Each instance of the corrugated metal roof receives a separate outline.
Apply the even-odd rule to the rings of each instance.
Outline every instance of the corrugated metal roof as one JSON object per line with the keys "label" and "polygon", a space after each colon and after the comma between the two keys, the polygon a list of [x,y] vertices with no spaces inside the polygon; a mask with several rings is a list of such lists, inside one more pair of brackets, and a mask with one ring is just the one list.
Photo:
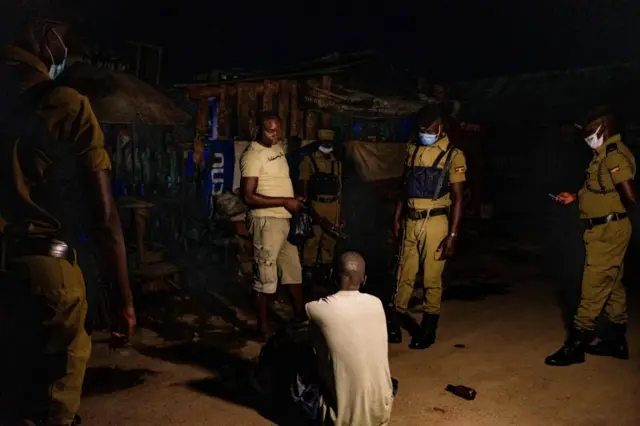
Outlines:
{"label": "corrugated metal roof", "polygon": [[264,70],[257,70],[249,72],[243,72],[241,78],[216,82],[179,83],[174,87],[201,86],[205,86],[223,84],[231,84],[265,80],[289,79],[308,76],[327,75],[342,72],[356,65],[374,60],[380,56],[375,51],[363,51],[347,54],[343,54],[336,52],[325,56],[301,63],[291,64],[276,69]]}

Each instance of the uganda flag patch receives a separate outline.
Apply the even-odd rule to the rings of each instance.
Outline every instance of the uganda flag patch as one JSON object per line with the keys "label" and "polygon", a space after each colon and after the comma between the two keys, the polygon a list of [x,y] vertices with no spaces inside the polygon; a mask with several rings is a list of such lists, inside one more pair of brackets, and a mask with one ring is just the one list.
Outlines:
{"label": "uganda flag patch", "polygon": [[621,170],[619,166],[618,166],[616,167],[615,167],[611,169],[610,170],[611,173],[615,173],[620,171]]}
{"label": "uganda flag patch", "polygon": [[459,166],[461,167],[456,167],[455,169],[455,173],[464,173],[465,171],[465,167],[463,166]]}

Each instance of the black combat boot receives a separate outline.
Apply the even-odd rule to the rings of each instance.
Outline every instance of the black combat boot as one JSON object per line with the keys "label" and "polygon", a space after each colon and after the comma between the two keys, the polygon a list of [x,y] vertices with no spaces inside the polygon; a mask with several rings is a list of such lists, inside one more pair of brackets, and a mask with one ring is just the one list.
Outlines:
{"label": "black combat boot", "polygon": [[574,364],[583,363],[585,359],[585,349],[592,340],[593,338],[593,333],[589,331],[574,330],[570,332],[569,337],[563,346],[556,352],[545,359],[545,364],[552,366],[568,366]]}
{"label": "black combat boot", "polygon": [[[0,423],[0,426],[78,426],[82,425],[82,420],[80,416],[76,414],[73,420],[70,424],[62,424],[52,423],[51,421],[41,420],[35,421],[37,420],[26,419],[18,421],[18,420],[11,421],[8,423]],[[2,418],[0,421],[4,421]]]}
{"label": "black combat boot", "polygon": [[401,329],[402,321],[402,314],[394,309],[387,311],[387,324],[388,338],[388,342],[395,344],[402,343],[402,333]]}
{"label": "black combat boot", "polygon": [[311,286],[311,287],[316,284],[315,281],[316,276],[315,271],[315,267],[311,266],[304,266],[303,269],[303,283],[307,286]]}
{"label": "black combat boot", "polygon": [[409,348],[421,350],[429,348],[433,344],[435,343],[436,337],[436,331],[440,315],[425,313],[423,315],[419,331],[412,335],[412,339]]}
{"label": "black combat boot", "polygon": [[627,324],[622,324],[606,323],[601,339],[597,343],[589,345],[585,348],[585,352],[592,355],[604,356],[608,356],[623,360],[628,360],[629,358],[628,344],[625,336],[627,328]]}
{"label": "black combat boot", "polygon": [[328,288],[333,285],[332,278],[332,265],[323,264],[318,267],[318,279],[323,287]]}

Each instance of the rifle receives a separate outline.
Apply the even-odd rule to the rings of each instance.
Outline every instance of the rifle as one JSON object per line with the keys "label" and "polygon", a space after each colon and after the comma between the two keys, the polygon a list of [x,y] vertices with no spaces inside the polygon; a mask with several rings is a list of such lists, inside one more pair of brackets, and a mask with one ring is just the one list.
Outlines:
{"label": "rifle", "polygon": [[399,238],[400,244],[399,248],[395,257],[395,261],[393,270],[393,274],[395,281],[393,284],[391,297],[387,305],[389,309],[394,309],[395,298],[397,294],[400,275],[402,271],[404,252],[404,228]]}
{"label": "rifle", "polygon": [[320,225],[321,229],[332,237],[339,240],[347,240],[348,236],[342,232],[340,228],[325,218],[319,215],[313,208],[309,202],[306,206],[307,210],[313,219],[314,223]]}

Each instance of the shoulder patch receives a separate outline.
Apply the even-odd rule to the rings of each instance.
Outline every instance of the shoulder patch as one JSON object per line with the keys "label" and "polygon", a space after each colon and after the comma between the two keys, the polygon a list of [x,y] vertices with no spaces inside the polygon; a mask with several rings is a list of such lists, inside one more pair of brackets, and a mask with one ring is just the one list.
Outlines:
{"label": "shoulder patch", "polygon": [[617,152],[618,150],[618,148],[617,143],[613,143],[609,145],[608,145],[606,149],[606,153],[608,154],[613,152]]}

